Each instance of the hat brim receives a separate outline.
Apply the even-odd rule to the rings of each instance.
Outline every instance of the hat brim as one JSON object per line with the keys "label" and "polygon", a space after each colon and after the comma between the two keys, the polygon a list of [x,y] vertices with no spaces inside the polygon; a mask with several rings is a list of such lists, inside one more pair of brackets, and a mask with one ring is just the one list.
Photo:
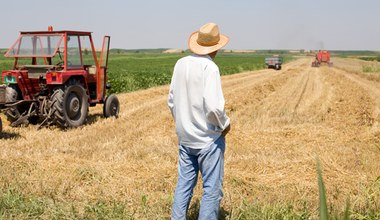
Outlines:
{"label": "hat brim", "polygon": [[209,54],[222,48],[229,42],[229,37],[225,36],[227,35],[220,34],[220,38],[219,42],[215,45],[211,46],[203,46],[198,44],[197,42],[198,36],[198,32],[195,32],[191,34],[188,41],[188,46],[191,51],[196,54],[200,55],[204,55]]}

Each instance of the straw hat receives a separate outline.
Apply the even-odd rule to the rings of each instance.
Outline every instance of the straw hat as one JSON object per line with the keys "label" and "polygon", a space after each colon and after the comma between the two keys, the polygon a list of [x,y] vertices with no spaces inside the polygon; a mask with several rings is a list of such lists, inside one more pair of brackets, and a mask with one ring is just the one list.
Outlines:
{"label": "straw hat", "polygon": [[200,28],[199,31],[192,33],[189,38],[188,43],[189,49],[194,53],[200,55],[204,55],[209,54],[220,49],[226,45],[229,41],[228,37],[224,35],[219,33],[219,28],[217,24],[213,23],[207,23]]}

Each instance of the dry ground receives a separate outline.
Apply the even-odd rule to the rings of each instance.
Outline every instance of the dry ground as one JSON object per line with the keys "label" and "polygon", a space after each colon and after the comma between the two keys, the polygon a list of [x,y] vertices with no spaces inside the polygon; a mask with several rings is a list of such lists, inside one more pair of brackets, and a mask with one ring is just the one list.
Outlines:
{"label": "dry ground", "polygon": [[[312,59],[301,59],[285,65],[281,71],[263,70],[226,76],[222,78],[227,110],[232,122],[232,128],[227,140],[223,209],[231,216],[246,204],[288,204],[299,210],[307,208],[315,218],[318,212],[318,189],[316,167],[316,157],[320,158],[329,203],[337,212],[343,212],[346,200],[350,198],[351,208],[357,212],[380,209],[380,183],[375,181],[380,175],[380,85],[375,75],[370,77],[361,71],[362,61],[339,59],[334,60],[334,68],[323,66],[319,68],[310,67]],[[25,195],[51,201],[50,208],[56,203],[67,207],[74,206],[81,212],[87,205],[101,201],[110,202],[114,201],[124,204],[127,211],[137,219],[168,218],[177,175],[177,141],[173,122],[166,103],[168,86],[164,86],[120,95],[121,111],[119,119],[102,119],[102,106],[90,109],[90,116],[87,124],[81,128],[64,131],[54,128],[37,130],[35,126],[12,128],[5,124],[0,144],[0,188],[18,187]],[[200,198],[201,188],[198,183],[193,204]]]}

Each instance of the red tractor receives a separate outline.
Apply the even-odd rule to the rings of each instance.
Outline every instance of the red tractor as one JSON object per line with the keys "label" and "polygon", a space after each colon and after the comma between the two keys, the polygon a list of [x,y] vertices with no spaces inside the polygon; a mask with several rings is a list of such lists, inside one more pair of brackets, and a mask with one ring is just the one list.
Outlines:
{"label": "red tractor", "polygon": [[85,123],[88,113],[89,106],[94,106],[98,104],[104,104],[103,113],[105,117],[118,116],[119,110],[119,102],[117,96],[113,95],[106,96],[106,90],[111,87],[107,83],[107,71],[110,37],[105,35],[100,55],[95,49],[92,38],[91,32],[75,31],[56,31],[50,26],[47,31],[35,31],[21,32],[19,37],[4,56],[14,58],[14,66],[12,70],[2,71],[2,81],[4,85],[0,86],[0,105],[12,126],[28,123],[40,123],[40,126],[45,125],[56,124],[63,128],[78,127]]}
{"label": "red tractor", "polygon": [[330,60],[330,52],[326,51],[320,51],[316,54],[315,59],[316,60],[312,62],[312,67],[318,67],[322,64],[324,63],[328,64],[329,67],[333,66],[333,64]]}

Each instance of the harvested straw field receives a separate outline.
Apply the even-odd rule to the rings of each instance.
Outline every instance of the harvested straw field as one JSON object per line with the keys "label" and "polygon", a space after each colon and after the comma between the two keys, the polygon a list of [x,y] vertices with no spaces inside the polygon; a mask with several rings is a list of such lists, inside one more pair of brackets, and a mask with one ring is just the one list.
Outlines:
{"label": "harvested straw field", "polygon": [[[334,67],[311,68],[312,58],[303,58],[284,65],[282,71],[262,70],[221,77],[226,101],[226,109],[231,119],[231,131],[228,135],[225,162],[224,196],[221,206],[221,218],[226,219],[284,218],[288,215],[292,217],[317,219],[319,206],[317,172],[317,157],[321,162],[329,211],[339,216],[344,212],[348,199],[352,218],[380,216],[380,77],[373,73],[364,73],[361,66],[374,63],[356,60],[334,59]],[[1,215],[5,218],[36,218],[91,219],[95,218],[118,219],[168,219],[177,176],[177,141],[173,121],[166,103],[168,85],[119,95],[121,110],[119,119],[105,119],[101,117],[102,105],[90,109],[90,116],[85,126],[65,131],[52,127],[39,130],[34,126],[12,128],[4,121],[4,131],[1,135],[0,160]],[[191,204],[189,218],[195,219],[201,195],[201,181],[199,181]]]}

